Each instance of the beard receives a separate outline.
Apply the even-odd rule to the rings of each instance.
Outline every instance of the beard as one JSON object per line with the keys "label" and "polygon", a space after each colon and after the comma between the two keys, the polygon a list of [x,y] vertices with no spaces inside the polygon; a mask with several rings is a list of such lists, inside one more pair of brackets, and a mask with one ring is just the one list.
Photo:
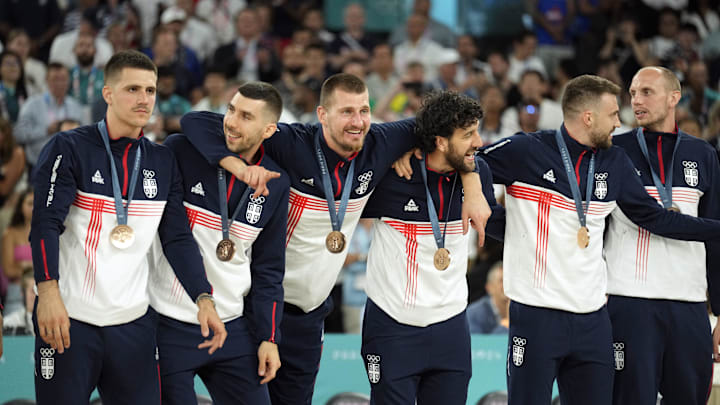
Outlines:
{"label": "beard", "polygon": [[82,67],[88,67],[92,65],[94,60],[94,55],[82,54],[76,56],[78,64]]}
{"label": "beard", "polygon": [[460,173],[465,173],[473,171],[475,167],[474,159],[472,164],[465,161],[465,154],[470,151],[467,151],[460,153],[450,144],[449,145],[448,152],[446,153],[445,158],[450,166],[456,171]]}
{"label": "beard", "polygon": [[612,136],[605,133],[595,132],[591,134],[591,140],[594,147],[601,149],[609,149],[612,145]]}

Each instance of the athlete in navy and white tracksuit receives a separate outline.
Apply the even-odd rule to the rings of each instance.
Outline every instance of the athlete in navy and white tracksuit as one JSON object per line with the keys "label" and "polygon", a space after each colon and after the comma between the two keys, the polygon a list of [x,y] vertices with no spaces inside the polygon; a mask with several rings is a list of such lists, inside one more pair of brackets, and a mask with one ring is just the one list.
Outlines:
{"label": "athlete in navy and white tracksuit", "polygon": [[[613,344],[615,356],[615,382],[613,403],[618,404],[654,404],[659,390],[668,404],[705,404],[711,387],[713,349],[705,302],[708,289],[714,313],[720,312],[720,246],[715,242],[692,242],[669,239],[655,235],[631,222],[620,210],[614,210],[611,216],[605,241],[605,255],[608,267],[608,308],[613,328]],[[714,149],[706,142],[682,132],[662,133],[644,130],[643,138],[647,145],[649,162],[665,185],[676,140],[680,138],[672,170],[672,202],[685,214],[699,217],[720,219],[720,167]],[[647,192],[660,203],[660,197],[653,181],[650,167],[638,144],[636,130],[613,137],[613,143],[626,151],[633,163]]]}
{"label": "athlete in navy and white tracksuit", "polygon": [[[200,248],[208,278],[214,287],[213,293],[218,314],[229,332],[223,349],[211,355],[196,348],[202,338],[197,328],[196,305],[180,287],[168,261],[159,248],[154,250],[157,269],[151,273],[150,288],[151,305],[160,315],[158,334],[163,403],[174,404],[186,404],[195,401],[194,378],[196,374],[201,377],[216,404],[269,404],[267,386],[259,384],[257,350],[261,341],[278,342],[283,302],[282,281],[285,263],[284,249],[289,183],[286,174],[268,183],[270,195],[252,198],[252,194],[248,195],[230,229],[230,239],[235,243],[236,253],[230,261],[220,261],[216,255],[216,247],[222,237],[217,167],[209,164],[181,133],[167,138],[164,144],[174,152],[183,178],[184,203],[192,232]],[[228,215],[232,215],[248,186],[226,172]],[[261,147],[257,164],[273,171],[282,172],[278,165],[265,155]]]}
{"label": "athlete in navy and white tracksuit", "polygon": [[[426,191],[418,160],[413,158],[411,162],[413,174],[409,181],[390,172],[378,186],[364,212],[363,217],[376,218],[367,265],[367,302],[363,324],[362,356],[371,386],[373,404],[394,404],[413,403],[417,397],[418,404],[465,404],[471,371],[470,338],[465,311],[468,293],[466,278],[468,235],[464,235],[461,214],[463,191],[456,172],[440,173],[427,169],[428,183],[442,231],[447,220],[445,244],[451,255],[450,265],[444,272],[434,268],[433,259],[437,247],[428,213]],[[493,211],[488,223],[488,234],[501,239],[503,232],[504,209],[495,202],[490,171],[485,162],[476,158],[485,196]]]}
{"label": "athlete in navy and white tracksuit", "polygon": [[117,223],[109,160],[97,125],[90,125],[54,135],[42,151],[33,179],[36,196],[30,237],[36,281],[58,280],[59,290],[70,319],[72,346],[59,356],[37,336],[35,358],[37,399],[43,403],[86,404],[96,385],[106,403],[156,403],[160,397],[156,345],[156,315],[149,307],[147,254],[157,234],[181,285],[193,300],[201,294],[213,292],[204,274],[200,253],[190,231],[182,202],[182,184],[178,167],[170,149],[142,138],[109,140],[124,199],[128,194],[128,182],[137,150],[142,150],[138,180],[128,214],[128,225],[135,230],[135,241],[131,247],[121,250],[109,243],[110,232]]}
{"label": "athlete in navy and white tracksuit", "polygon": [[567,176],[553,131],[514,135],[484,148],[482,156],[491,168],[495,181],[507,186],[504,270],[504,287],[506,295],[511,299],[508,359],[508,385],[510,404],[548,403],[551,398],[553,380],[557,377],[563,403],[609,404],[612,396],[613,362],[611,327],[605,303],[607,287],[607,268],[603,256],[603,236],[606,218],[618,208],[633,221],[658,234],[681,239],[702,240],[720,237],[719,222],[702,220],[664,210],[646,193],[626,153],[618,147],[594,150],[575,141],[562,126],[562,133],[578,178],[580,190],[586,190],[588,167],[591,155],[595,154],[595,170],[592,199],[587,210],[587,226],[591,240],[587,248],[581,249],[577,245],[578,219]]}
{"label": "athlete in navy and white tracksuit", "polygon": [[[413,119],[383,124],[372,124],[366,137],[362,150],[349,159],[344,159],[328,147],[320,125],[278,124],[278,132],[263,143],[267,155],[273,158],[287,173],[290,179],[290,189],[286,241],[286,265],[283,283],[285,304],[281,328],[283,339],[278,346],[282,365],[275,379],[269,383],[270,395],[273,403],[309,404],[312,398],[314,382],[319,366],[322,346],[324,319],[333,306],[329,296],[347,255],[347,248],[337,254],[328,252],[325,243],[326,237],[332,230],[319,167],[315,157],[314,138],[317,132],[320,136],[320,145],[330,171],[334,196],[337,202],[344,187],[353,187],[341,231],[347,237],[352,235],[363,210],[375,187],[394,161],[415,145]],[[215,166],[222,158],[233,155],[225,146],[222,115],[205,112],[186,113],[181,122],[183,131],[194,146]],[[350,160],[356,160],[353,184],[344,184]]]}

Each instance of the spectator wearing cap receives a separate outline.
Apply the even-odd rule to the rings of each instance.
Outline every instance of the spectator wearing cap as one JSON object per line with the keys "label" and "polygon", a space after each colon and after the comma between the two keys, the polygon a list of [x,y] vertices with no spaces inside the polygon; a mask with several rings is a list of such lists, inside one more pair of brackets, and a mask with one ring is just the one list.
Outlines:
{"label": "spectator wearing cap", "polygon": [[[454,47],[456,43],[455,35],[451,29],[446,25],[439,21],[434,19],[430,16],[431,4],[431,0],[414,0],[411,14],[417,14],[425,16],[427,20],[427,25],[423,33],[423,37],[433,41],[444,47]],[[390,43],[394,45],[398,45],[406,40],[408,36],[407,25],[399,25],[392,33],[390,39]]]}
{"label": "spectator wearing cap", "polygon": [[426,80],[434,80],[437,68],[436,57],[443,49],[436,41],[422,37],[427,25],[427,17],[421,14],[413,14],[408,18],[406,23],[407,29],[407,39],[394,48],[394,65],[397,72],[405,72],[407,65],[411,62],[416,61],[421,63],[424,67]]}
{"label": "spectator wearing cap", "polygon": [[244,81],[251,81],[258,80],[270,83],[274,82],[280,75],[280,63],[271,43],[264,41],[261,37],[260,25],[258,21],[259,17],[257,11],[252,8],[247,8],[240,11],[235,19],[237,38],[233,41],[221,46],[215,51],[212,64],[224,68],[228,78]]}
{"label": "spectator wearing cap", "polygon": [[176,5],[168,8],[161,14],[161,23],[168,26],[172,30],[179,36],[180,43],[194,51],[200,61],[204,61],[211,57],[218,45],[217,38],[213,29],[209,24],[201,20],[194,15],[194,5],[192,0],[177,0]]}
{"label": "spectator wearing cap", "polygon": [[53,42],[50,51],[50,62],[59,62],[71,70],[78,62],[74,50],[77,39],[80,34],[89,35],[94,39],[96,52],[93,65],[102,68],[107,62],[113,54],[112,46],[107,39],[98,36],[98,32],[102,27],[102,23],[95,8],[88,8],[83,12],[81,21],[77,29],[58,35]]}
{"label": "spectator wearing cap", "polygon": [[436,63],[438,66],[438,73],[436,78],[429,83],[433,90],[449,90],[464,94],[470,97],[477,99],[477,93],[473,85],[475,83],[472,79],[461,84],[457,79],[457,66],[460,61],[460,57],[457,50],[450,48],[444,48],[436,57]]}

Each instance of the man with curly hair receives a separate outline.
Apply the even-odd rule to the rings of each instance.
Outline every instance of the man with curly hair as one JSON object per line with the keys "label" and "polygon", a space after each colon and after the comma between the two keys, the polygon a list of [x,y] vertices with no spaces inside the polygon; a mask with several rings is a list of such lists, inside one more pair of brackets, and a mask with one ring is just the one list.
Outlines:
{"label": "man with curly hair", "polygon": [[416,136],[423,158],[410,161],[413,172],[410,180],[391,172],[382,179],[362,215],[376,220],[367,262],[367,302],[362,337],[362,354],[371,386],[371,395],[374,403],[406,404],[410,403],[465,404],[471,371],[470,338],[466,313],[468,290],[465,278],[467,262],[468,235],[462,235],[461,208],[464,197],[460,174],[478,170],[481,177],[484,194],[493,211],[486,232],[497,239],[502,239],[504,224],[504,209],[495,202],[492,189],[492,176],[486,163],[476,158],[475,152],[483,144],[477,129],[483,114],[481,106],[474,99],[448,91],[444,91],[427,96],[416,118]]}

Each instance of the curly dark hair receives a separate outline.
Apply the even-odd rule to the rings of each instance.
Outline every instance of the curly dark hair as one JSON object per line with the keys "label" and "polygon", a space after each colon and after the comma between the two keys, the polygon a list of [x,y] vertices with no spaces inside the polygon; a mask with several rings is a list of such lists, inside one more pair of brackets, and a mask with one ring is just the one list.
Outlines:
{"label": "curly dark hair", "polygon": [[465,95],[450,91],[431,92],[425,96],[421,107],[416,116],[416,124],[415,131],[418,147],[425,153],[433,152],[436,147],[435,139],[438,135],[449,139],[456,129],[469,127],[481,119],[484,115],[481,105],[475,100]]}

